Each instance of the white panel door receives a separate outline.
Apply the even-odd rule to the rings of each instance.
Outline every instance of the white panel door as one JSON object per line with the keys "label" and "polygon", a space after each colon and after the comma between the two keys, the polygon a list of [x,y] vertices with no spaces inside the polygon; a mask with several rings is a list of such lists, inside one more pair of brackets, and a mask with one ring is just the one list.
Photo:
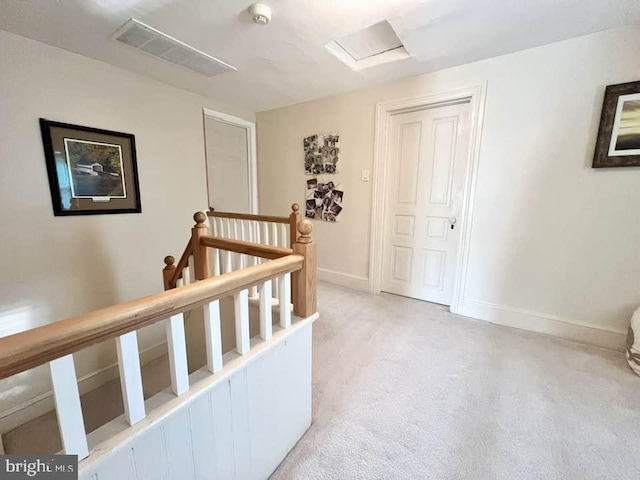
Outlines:
{"label": "white panel door", "polygon": [[382,290],[388,292],[448,305],[451,301],[459,243],[460,228],[456,225],[457,217],[461,213],[468,158],[470,104],[466,102],[393,115],[390,123],[385,211]]}
{"label": "white panel door", "polygon": [[251,198],[250,187],[249,148],[249,129],[236,125],[205,115],[204,118],[208,192],[210,205],[219,211],[242,213],[250,213]]}

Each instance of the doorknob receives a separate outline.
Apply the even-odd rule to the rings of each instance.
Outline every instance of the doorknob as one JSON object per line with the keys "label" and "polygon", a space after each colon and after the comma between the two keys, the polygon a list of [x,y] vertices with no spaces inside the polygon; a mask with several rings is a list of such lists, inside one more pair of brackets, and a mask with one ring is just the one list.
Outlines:
{"label": "doorknob", "polygon": [[451,229],[453,230],[455,225],[457,221],[456,217],[450,217],[449,220],[450,226],[451,224]]}

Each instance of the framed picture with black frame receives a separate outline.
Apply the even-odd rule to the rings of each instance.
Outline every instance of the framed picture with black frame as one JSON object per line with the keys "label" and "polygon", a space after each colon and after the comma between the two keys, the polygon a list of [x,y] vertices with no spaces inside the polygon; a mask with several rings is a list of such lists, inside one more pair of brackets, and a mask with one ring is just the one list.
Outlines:
{"label": "framed picture with black frame", "polygon": [[135,136],[131,134],[57,122],[41,118],[40,123],[54,214],[55,216],[130,213],[141,213],[141,206],[136,157]]}
{"label": "framed picture with black frame", "polygon": [[592,168],[640,166],[640,81],[627,83],[607,86],[605,90],[605,94],[595,152]]}

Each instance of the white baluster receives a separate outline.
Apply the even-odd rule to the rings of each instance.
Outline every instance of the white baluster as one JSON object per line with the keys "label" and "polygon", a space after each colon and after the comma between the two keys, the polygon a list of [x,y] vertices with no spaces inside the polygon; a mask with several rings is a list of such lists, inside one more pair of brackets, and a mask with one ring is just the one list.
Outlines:
{"label": "white baluster", "polygon": [[248,290],[242,290],[234,295],[235,324],[236,340],[236,349],[239,354],[243,355],[249,352],[250,346],[249,317]]}
{"label": "white baluster", "polygon": [[190,255],[188,261],[187,266],[188,264],[188,270],[189,280],[187,284],[191,284],[197,281],[195,273],[195,257],[192,255]]}
{"label": "white baluster", "polygon": [[279,233],[280,239],[279,246],[292,248],[293,247],[289,247],[289,238],[287,230],[288,230],[288,225],[286,224],[279,224]]}
{"label": "white baluster", "polygon": [[[224,250],[220,250],[220,270],[221,274],[228,273],[230,270],[230,265],[229,261],[228,252]],[[227,238],[227,234],[228,230],[227,228],[228,224],[228,219],[224,218],[220,218],[221,223],[220,236],[222,238]]]}
{"label": "white baluster", "polygon": [[207,357],[207,367],[210,372],[215,373],[223,369],[222,348],[222,342],[220,316],[220,309],[219,300],[216,300],[204,305],[205,334]]}
{"label": "white baluster", "polygon": [[73,356],[70,354],[49,363],[60,434],[65,454],[72,455],[78,455],[79,460],[88,457],[88,448],[75,370]]}
{"label": "white baluster", "polygon": [[[225,260],[226,258],[224,250],[218,250],[219,273],[221,274],[226,273],[226,267]],[[219,227],[218,231],[217,236],[224,239],[224,219],[219,217]]]}
{"label": "white baluster", "polygon": [[177,396],[189,390],[188,367],[187,363],[186,344],[183,313],[171,317],[170,319],[166,320],[166,330],[171,379],[172,390]]}
{"label": "white baluster", "polygon": [[[270,223],[270,234],[269,245],[275,246],[279,246],[278,231],[278,223]],[[277,277],[272,280],[273,284],[273,290],[272,294],[273,298],[279,298],[280,286],[280,281]]]}
{"label": "white baluster", "polygon": [[261,243],[264,245],[270,245],[269,238],[269,226],[268,222],[262,222],[261,237]]}
{"label": "white baluster", "polygon": [[272,296],[271,292],[272,288],[272,284],[269,279],[258,286],[259,294],[260,329],[260,337],[264,340],[270,339],[272,335]]}
{"label": "white baluster", "polygon": [[[254,226],[255,222],[253,221],[247,221],[247,238],[249,242],[254,243],[258,243],[256,238]],[[246,266],[253,266],[257,264],[257,257],[253,256],[246,256]],[[252,297],[256,297],[258,294],[258,290],[257,286],[251,286],[249,294]]]}
{"label": "white baluster", "polygon": [[126,418],[129,425],[133,425],[146,417],[145,410],[143,388],[137,338],[137,333],[133,331],[116,338],[117,354],[123,400]]}
{"label": "white baluster", "polygon": [[280,287],[279,294],[280,320],[280,326],[283,328],[288,328],[291,324],[291,273],[287,273],[280,277],[279,283]]}
{"label": "white baluster", "polygon": [[[192,273],[190,268],[188,265],[182,269],[182,273],[183,285],[188,285],[192,283]],[[190,255],[190,259],[192,258]]]}
{"label": "white baluster", "polygon": [[208,217],[209,221],[209,225],[210,231],[212,236],[216,236],[217,232],[216,223],[216,217]]}
{"label": "white baluster", "polygon": [[[225,259],[227,266],[226,272],[231,272],[234,270],[233,265],[233,258],[230,251],[226,250],[225,253]],[[226,238],[228,238],[232,239],[233,237],[232,224],[233,220],[229,218],[227,218],[227,227]]]}
{"label": "white baluster", "polygon": [[219,276],[221,272],[220,266],[219,249],[212,249],[211,255],[212,261],[212,268],[213,276]]}
{"label": "white baluster", "polygon": [[[256,243],[264,245],[266,244],[264,237],[263,222],[257,221],[256,222],[256,227],[255,225],[256,233]],[[264,263],[262,262],[265,261],[261,258],[259,256],[256,260],[258,264]]]}
{"label": "white baluster", "polygon": [[[242,269],[242,265],[241,254],[233,252],[233,271],[236,271]],[[239,221],[238,219],[233,219],[233,234],[232,238],[235,240],[240,240],[240,236]]]}
{"label": "white baluster", "polygon": [[[221,256],[222,252],[218,249],[214,249],[213,254],[213,267],[214,275],[217,276],[224,272],[223,271],[221,261]],[[223,237],[222,230],[222,226],[221,228],[222,223],[221,219],[216,218],[216,232],[215,236],[219,237]]]}
{"label": "white baluster", "polygon": [[[248,236],[246,231],[245,230],[246,225],[246,221],[240,218],[239,223],[239,240],[244,241],[248,241]],[[240,269],[242,269],[248,266],[247,255],[241,254],[240,257]]]}

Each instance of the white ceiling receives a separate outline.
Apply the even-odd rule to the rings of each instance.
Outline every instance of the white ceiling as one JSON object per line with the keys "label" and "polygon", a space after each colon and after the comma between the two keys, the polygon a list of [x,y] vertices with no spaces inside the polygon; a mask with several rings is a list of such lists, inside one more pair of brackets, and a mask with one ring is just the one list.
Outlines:
{"label": "white ceiling", "polygon": [[[273,20],[268,26],[254,26],[246,10],[253,0],[0,0],[0,28],[149,76],[166,83],[257,111],[262,111],[390,81],[398,78],[437,70],[640,21],[640,0],[261,0],[273,8]],[[239,70],[208,78],[132,50],[108,39],[131,16],[235,67]],[[324,48],[326,43],[385,19],[389,21],[413,58],[354,72]]]}

